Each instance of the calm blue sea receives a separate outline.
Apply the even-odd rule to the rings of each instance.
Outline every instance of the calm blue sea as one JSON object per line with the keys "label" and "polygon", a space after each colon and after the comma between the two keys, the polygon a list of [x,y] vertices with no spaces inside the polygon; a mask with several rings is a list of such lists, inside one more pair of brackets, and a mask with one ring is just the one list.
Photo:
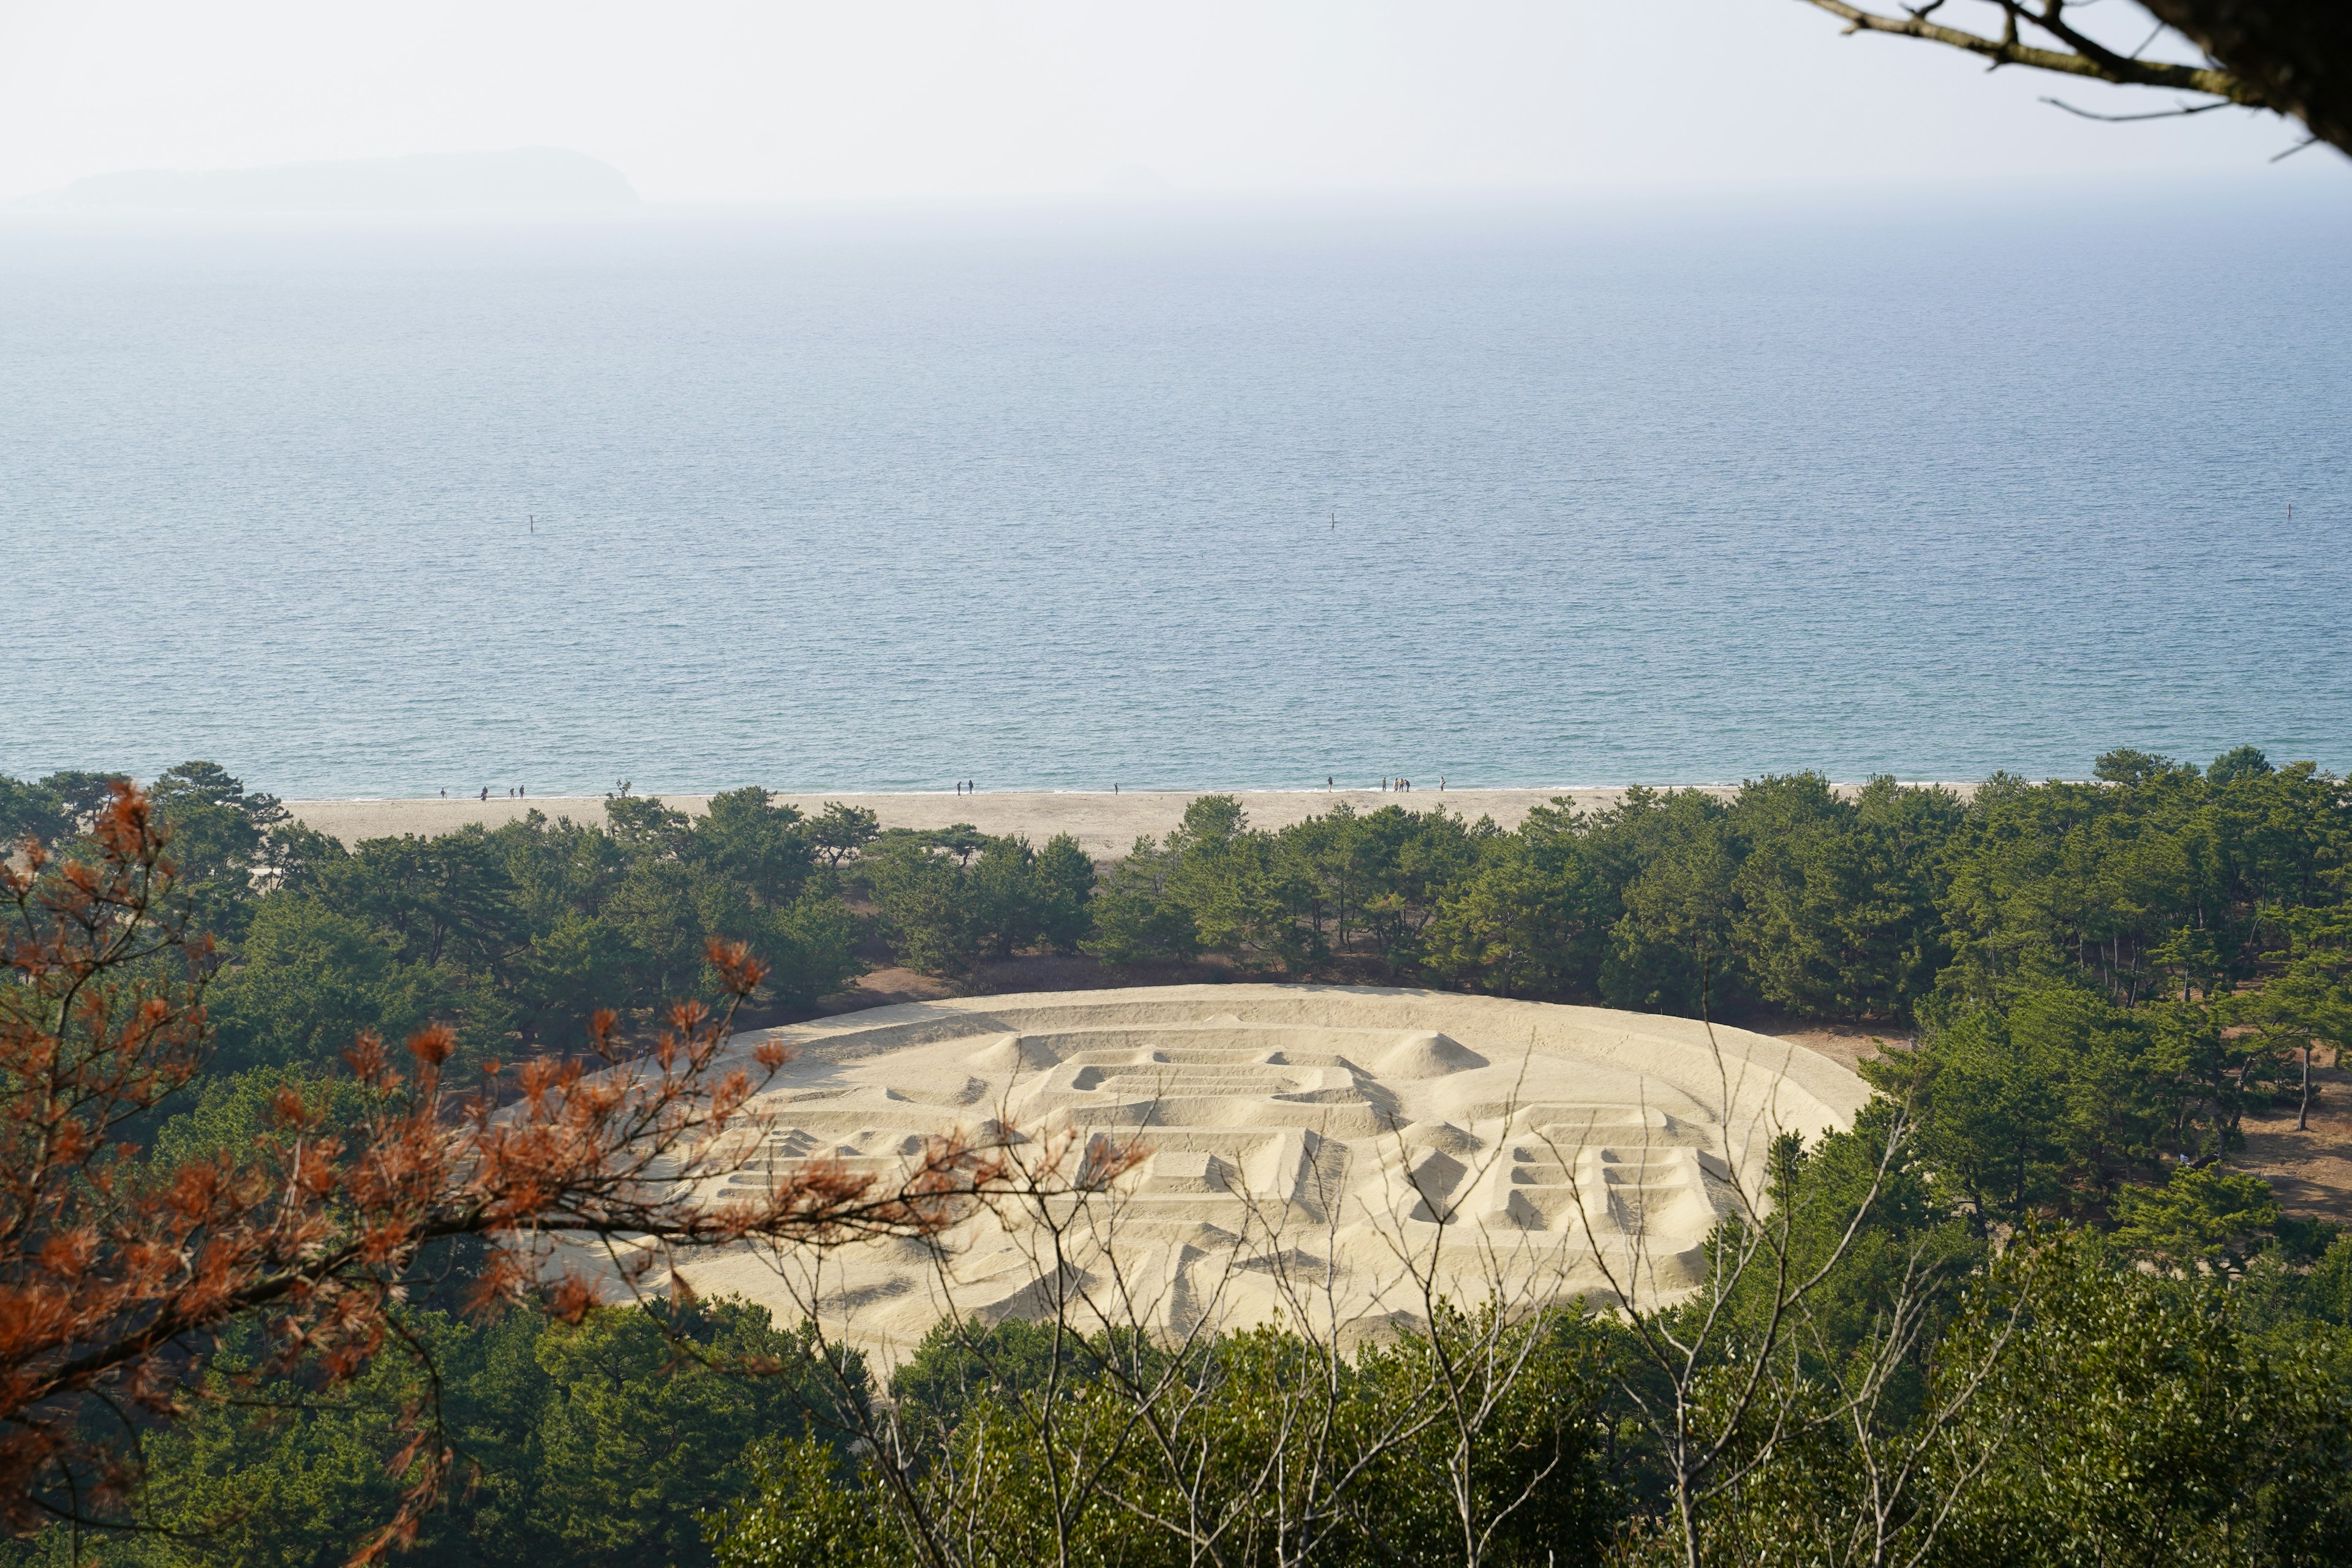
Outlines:
{"label": "calm blue sea", "polygon": [[599,226],[247,233],[0,226],[0,773],[212,760],[291,796],[733,786],[824,788],[1297,786],[1398,773],[1462,785],[1722,781],[1789,769],[1967,780],[1998,768],[2074,776],[2118,743],[2202,759],[2242,741],[2342,772],[2352,765],[2352,179],[2248,170],[2223,184],[1634,201],[694,216]]}

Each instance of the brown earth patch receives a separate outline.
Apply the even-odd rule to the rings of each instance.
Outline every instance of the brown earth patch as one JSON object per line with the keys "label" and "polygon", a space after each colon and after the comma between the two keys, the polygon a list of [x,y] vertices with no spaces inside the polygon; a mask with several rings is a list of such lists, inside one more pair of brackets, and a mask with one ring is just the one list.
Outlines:
{"label": "brown earth patch", "polygon": [[1915,1042],[1909,1030],[1891,1026],[1853,1025],[1790,1018],[1784,1016],[1764,1015],[1736,1020],[1738,1026],[1800,1045],[1827,1057],[1851,1069],[1886,1048],[1905,1049]]}
{"label": "brown earth patch", "polygon": [[2243,1147],[2233,1155],[2230,1164],[2269,1181],[2285,1212],[2297,1217],[2326,1219],[2352,1226],[2352,1072],[2340,1066],[2314,1067],[2314,1096],[2306,1130],[2297,1131],[2295,1097],[2291,1093],[2261,1116],[2250,1112],[2242,1119]]}

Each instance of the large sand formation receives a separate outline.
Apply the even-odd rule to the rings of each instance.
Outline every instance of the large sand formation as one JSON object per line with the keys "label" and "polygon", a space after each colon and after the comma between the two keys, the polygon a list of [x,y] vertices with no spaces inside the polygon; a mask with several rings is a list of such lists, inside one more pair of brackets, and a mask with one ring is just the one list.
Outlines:
{"label": "large sand formation", "polygon": [[[1454,1296],[1673,1295],[1701,1278],[1703,1239],[1718,1218],[1759,1194],[1770,1139],[1784,1128],[1812,1136],[1849,1121],[1866,1090],[1844,1067],[1784,1041],[1674,1018],[1418,991],[1227,984],[984,997],[895,1006],[779,1032],[799,1053],[752,1109],[768,1116],[758,1160],[714,1189],[751,1187],[796,1161],[826,1156],[887,1175],[937,1133],[1017,1129],[1038,1155],[1062,1132],[1114,1146],[1139,1138],[1150,1158],[1065,1226],[1063,1278],[1085,1297],[1079,1318],[1139,1321],[1160,1331],[1311,1317],[1344,1331],[1422,1316],[1431,1282]],[[875,1349],[905,1348],[943,1314],[1039,1315],[1045,1304],[1053,1239],[1036,1210],[1015,1204],[973,1216],[939,1244],[860,1243],[812,1258],[730,1253],[684,1269],[698,1290],[745,1294],[795,1320],[814,1301],[833,1329]]]}

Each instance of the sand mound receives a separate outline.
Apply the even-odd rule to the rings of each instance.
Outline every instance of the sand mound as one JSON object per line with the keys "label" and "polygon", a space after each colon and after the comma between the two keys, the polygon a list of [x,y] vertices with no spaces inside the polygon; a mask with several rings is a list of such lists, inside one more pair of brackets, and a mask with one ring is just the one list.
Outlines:
{"label": "sand mound", "polygon": [[[772,1033],[797,1048],[793,1061],[750,1109],[767,1117],[765,1141],[741,1173],[710,1186],[717,1198],[822,1152],[887,1182],[928,1139],[957,1131],[1036,1155],[1076,1135],[1150,1153],[1061,1244],[1071,1276],[1155,1331],[1337,1315],[1335,1327],[1387,1321],[1420,1299],[1410,1274],[1425,1260],[1456,1300],[1486,1294],[1498,1277],[1517,1299],[1579,1293],[1655,1300],[1697,1283],[1706,1237],[1733,1202],[1732,1181],[1757,1192],[1773,1134],[1846,1125],[1867,1092],[1846,1068],[1784,1042],[1670,1018],[1412,991],[1235,984],[1002,996],[909,1005]],[[737,1251],[688,1266],[698,1290],[747,1295],[791,1321],[815,1300],[838,1332],[877,1351],[910,1346],[943,1314],[1026,1315],[1046,1301],[1036,1212],[981,1212],[932,1245],[828,1248],[820,1280],[792,1278],[793,1263]]]}
{"label": "sand mound", "polygon": [[1422,1079],[1487,1066],[1487,1060],[1440,1032],[1409,1034],[1380,1059],[1378,1069],[1381,1079]]}
{"label": "sand mound", "polygon": [[1041,1071],[1058,1066],[1061,1058],[1041,1042],[1017,1034],[1007,1033],[986,1048],[968,1058],[969,1065],[987,1072],[1000,1074]]}
{"label": "sand mound", "polygon": [[1481,1141],[1449,1122],[1438,1121],[1412,1123],[1402,1129],[1399,1135],[1402,1142],[1410,1147],[1424,1147],[1453,1155],[1466,1154],[1478,1148]]}

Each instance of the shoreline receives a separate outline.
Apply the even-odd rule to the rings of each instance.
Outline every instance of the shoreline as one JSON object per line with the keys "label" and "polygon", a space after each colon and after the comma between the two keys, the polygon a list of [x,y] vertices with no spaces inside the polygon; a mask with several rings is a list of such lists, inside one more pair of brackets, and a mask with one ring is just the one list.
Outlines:
{"label": "shoreline", "polygon": [[[1474,821],[1485,816],[1507,831],[1517,827],[1535,806],[1563,798],[1581,811],[1602,810],[1622,801],[1631,786],[1559,786],[1513,789],[1423,788],[1402,792],[1347,788],[1265,791],[1012,791],[962,795],[949,792],[775,792],[774,798],[814,816],[834,800],[876,812],[884,828],[935,829],[967,824],[989,835],[1023,835],[1038,845],[1058,833],[1069,833],[1095,858],[1123,856],[1139,836],[1162,837],[1179,824],[1189,803],[1206,795],[1231,794],[1240,801],[1252,826],[1280,828],[1326,812],[1344,801],[1362,815],[1391,805],[1423,812],[1440,806]],[[494,828],[539,809],[551,818],[602,822],[604,795],[524,797],[493,796],[487,801],[473,797],[285,801],[297,821],[344,842],[406,835],[435,837],[477,824]],[[648,795],[697,816],[708,807],[709,794]],[[1725,799],[1738,793],[1738,784],[1656,786],[1700,790]],[[1947,784],[1966,796],[1974,784]],[[1842,794],[1861,786],[1839,784]]]}

